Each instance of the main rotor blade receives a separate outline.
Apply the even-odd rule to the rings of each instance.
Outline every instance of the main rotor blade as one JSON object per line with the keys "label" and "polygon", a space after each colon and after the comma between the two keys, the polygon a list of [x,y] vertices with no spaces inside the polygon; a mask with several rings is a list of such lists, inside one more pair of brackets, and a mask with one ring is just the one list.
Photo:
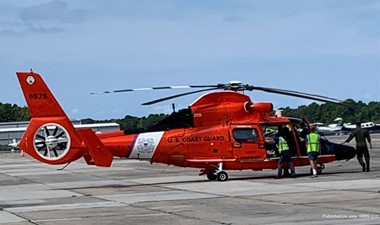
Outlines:
{"label": "main rotor blade", "polygon": [[253,89],[254,90],[259,90],[271,93],[286,95],[290,96],[303,98],[313,100],[341,105],[352,107],[351,105],[344,103],[344,101],[342,100],[337,99],[320,95],[313,94],[296,91],[287,90],[283,89],[271,88],[254,86]]}
{"label": "main rotor blade", "polygon": [[202,90],[193,91],[179,94],[166,97],[143,103],[142,105],[150,105],[171,99],[188,95],[201,92],[220,89],[224,90],[243,91],[249,91],[258,90],[278,94],[307,99],[323,102],[330,103],[352,107],[354,106],[348,104],[343,101],[338,99],[320,95],[290,90],[274,88],[256,86],[245,84],[243,84],[239,81],[232,81],[226,84],[206,85],[194,85],[172,86],[153,87],[147,88],[123,89],[110,91],[98,92],[90,93],[93,94],[101,94],[116,93],[138,91],[160,90],[167,89],[171,89],[194,88],[202,88]]}
{"label": "main rotor blade", "polygon": [[284,93],[286,92],[289,93],[304,95],[312,96],[320,98],[328,99],[333,101],[342,102],[342,100],[338,99],[325,96],[314,94],[302,92],[291,90],[281,89],[275,88],[259,87],[253,87],[256,88],[261,88],[265,89],[264,88],[268,90],[268,89],[274,91],[272,90],[277,91]]}
{"label": "main rotor blade", "polygon": [[93,92],[89,94],[100,94],[119,93],[123,92],[142,91],[158,90],[169,89],[176,89],[195,88],[215,88],[219,86],[217,85],[184,85],[180,86],[168,86],[156,87],[140,88],[128,89],[124,89],[108,91],[98,92]]}
{"label": "main rotor blade", "polygon": [[184,96],[201,92],[209,91],[214,90],[220,89],[218,87],[214,87],[212,88],[205,89],[189,92],[183,93],[166,97],[162,98],[147,102],[146,102],[141,105],[150,105],[158,103],[164,101],[169,100],[175,98]]}

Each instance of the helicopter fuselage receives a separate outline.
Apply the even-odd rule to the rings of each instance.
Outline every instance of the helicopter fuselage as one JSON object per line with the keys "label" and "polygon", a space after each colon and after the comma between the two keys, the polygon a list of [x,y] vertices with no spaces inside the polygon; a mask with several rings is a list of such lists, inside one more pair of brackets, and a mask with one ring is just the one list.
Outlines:
{"label": "helicopter fuselage", "polygon": [[[276,151],[276,144],[268,143],[266,139],[275,137],[277,132],[286,127],[289,131],[287,137],[290,149],[293,153],[293,162],[295,166],[302,166],[309,165],[304,139],[309,130],[309,124],[306,120],[272,115],[273,105],[268,102],[253,103],[248,96],[236,91],[227,90],[208,93],[202,96],[187,108],[173,113],[155,125],[145,130],[119,131],[96,134],[90,129],[75,129],[72,124],[39,74],[31,72],[21,72],[17,74],[32,117],[28,127],[20,141],[19,147],[39,161],[50,164],[61,164],[68,163],[83,157],[88,164],[107,167],[111,165],[114,157],[143,160],[182,167],[192,167],[201,169],[201,174],[207,174],[208,179],[223,181],[227,180],[228,176],[225,170],[250,170],[276,169],[279,161],[279,155]],[[343,146],[332,143],[325,139],[321,139],[322,147],[318,163],[322,164],[343,159],[347,160],[355,157],[355,149],[349,146]]]}

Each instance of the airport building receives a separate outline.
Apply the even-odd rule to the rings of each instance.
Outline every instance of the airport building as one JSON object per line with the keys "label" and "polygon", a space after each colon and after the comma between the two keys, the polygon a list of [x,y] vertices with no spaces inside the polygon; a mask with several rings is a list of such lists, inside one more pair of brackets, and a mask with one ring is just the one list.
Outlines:
{"label": "airport building", "polygon": [[[24,133],[29,123],[29,121],[22,121],[20,122],[4,122],[0,123],[0,145],[6,145],[10,143],[14,140],[19,141]],[[75,128],[90,128],[94,130],[96,132],[102,132],[115,131],[120,130],[120,125],[116,123],[105,123],[85,124],[81,124],[80,120],[72,120],[72,122]]]}

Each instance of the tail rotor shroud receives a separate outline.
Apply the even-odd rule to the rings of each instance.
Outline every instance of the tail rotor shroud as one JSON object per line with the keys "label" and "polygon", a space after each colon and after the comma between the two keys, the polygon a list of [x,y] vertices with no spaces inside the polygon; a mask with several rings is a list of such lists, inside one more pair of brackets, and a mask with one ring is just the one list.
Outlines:
{"label": "tail rotor shroud", "polygon": [[54,123],[46,123],[48,124],[43,124],[40,128],[36,130],[34,137],[34,148],[38,155],[43,158],[47,160],[57,160],[63,158],[68,152],[71,146],[71,139],[69,134],[67,130],[62,126],[58,124]]}

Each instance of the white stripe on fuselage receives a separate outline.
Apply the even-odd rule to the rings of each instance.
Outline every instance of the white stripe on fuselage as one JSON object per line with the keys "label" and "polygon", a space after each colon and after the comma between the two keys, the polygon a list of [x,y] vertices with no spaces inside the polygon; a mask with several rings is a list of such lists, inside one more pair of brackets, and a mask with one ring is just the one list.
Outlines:
{"label": "white stripe on fuselage", "polygon": [[155,132],[143,133],[139,134],[136,140],[131,154],[129,158],[136,159],[151,159],[154,153],[157,148],[160,141],[164,133],[164,131],[159,131],[161,132]]}

